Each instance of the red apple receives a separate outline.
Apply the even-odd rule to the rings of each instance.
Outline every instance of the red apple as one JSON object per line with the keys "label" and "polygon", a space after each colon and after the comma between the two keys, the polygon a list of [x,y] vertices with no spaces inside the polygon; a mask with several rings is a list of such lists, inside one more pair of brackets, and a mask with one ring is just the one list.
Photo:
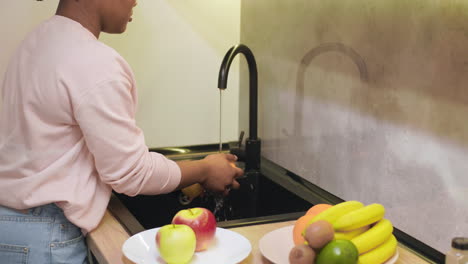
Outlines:
{"label": "red apple", "polygon": [[206,250],[214,239],[217,225],[216,220],[212,212],[206,208],[196,207],[198,208],[193,208],[179,211],[172,219],[172,224],[182,224],[190,226],[195,233],[196,237],[196,252],[202,251]]}

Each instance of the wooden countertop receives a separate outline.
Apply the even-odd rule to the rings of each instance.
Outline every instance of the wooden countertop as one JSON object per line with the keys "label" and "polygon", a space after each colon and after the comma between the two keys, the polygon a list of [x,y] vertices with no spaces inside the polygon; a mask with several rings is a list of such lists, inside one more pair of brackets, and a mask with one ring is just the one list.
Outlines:
{"label": "wooden countertop", "polygon": [[[108,210],[105,214],[99,226],[93,231],[88,234],[87,239],[89,248],[93,253],[100,264],[117,264],[121,263],[128,264],[134,263],[125,258],[121,250],[123,244],[130,236],[126,230],[117,220],[112,213]],[[270,264],[270,262],[262,256],[259,250],[258,243],[262,236],[271,231],[285,226],[294,224],[294,221],[281,222],[266,224],[247,226],[229,229],[246,237],[252,243],[252,253],[240,264]],[[404,246],[400,245],[399,250],[400,256],[396,264],[423,264],[430,263],[421,258]]]}

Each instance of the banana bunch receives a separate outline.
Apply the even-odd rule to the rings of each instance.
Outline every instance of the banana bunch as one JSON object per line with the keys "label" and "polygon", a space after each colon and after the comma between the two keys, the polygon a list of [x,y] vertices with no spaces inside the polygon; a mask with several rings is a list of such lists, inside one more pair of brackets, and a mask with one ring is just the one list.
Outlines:
{"label": "banana bunch", "polygon": [[[364,206],[361,202],[355,201],[348,201],[346,202],[340,203],[333,206],[318,214],[313,218],[311,219],[307,225],[308,226],[311,224],[320,220],[325,220],[332,224],[340,218],[345,215],[351,212],[364,207]],[[303,237],[305,234],[305,229],[302,233]]]}
{"label": "banana bunch", "polygon": [[357,247],[359,254],[358,264],[380,264],[385,262],[393,256],[396,252],[398,242],[393,234],[393,226],[390,220],[384,218],[385,212],[384,206],[376,203],[365,206],[361,203],[357,201],[347,201],[333,206],[315,216],[309,223],[310,224],[319,220],[324,220],[328,221],[332,224],[335,231],[334,239],[343,239],[350,240]]}

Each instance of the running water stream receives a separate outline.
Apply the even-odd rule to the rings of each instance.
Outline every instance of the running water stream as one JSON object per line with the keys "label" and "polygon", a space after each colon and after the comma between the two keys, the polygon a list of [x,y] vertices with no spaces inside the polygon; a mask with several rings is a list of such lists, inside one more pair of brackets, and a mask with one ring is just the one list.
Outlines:
{"label": "running water stream", "polygon": [[[220,93],[219,102],[220,109],[219,107],[219,153],[222,153],[222,97],[222,93],[224,89],[219,89]],[[218,212],[223,208],[224,202],[224,197],[222,196],[214,195],[215,208],[214,209],[213,213],[216,217],[217,221],[219,221],[220,217],[218,216]]]}

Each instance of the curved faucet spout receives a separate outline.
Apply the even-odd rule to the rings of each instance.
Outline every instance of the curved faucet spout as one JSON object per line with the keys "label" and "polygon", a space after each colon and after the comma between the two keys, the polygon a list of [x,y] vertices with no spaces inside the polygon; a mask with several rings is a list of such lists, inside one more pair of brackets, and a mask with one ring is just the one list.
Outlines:
{"label": "curved faucet spout", "polygon": [[245,155],[246,157],[246,171],[251,170],[258,171],[260,168],[260,140],[257,136],[258,104],[258,81],[257,77],[258,75],[255,57],[250,49],[245,45],[239,44],[230,48],[223,59],[220,69],[218,79],[218,89],[226,89],[229,70],[232,62],[236,55],[240,53],[244,54],[248,64],[249,72],[249,137],[246,141]]}
{"label": "curved faucet spout", "polygon": [[240,53],[244,54],[248,64],[249,72],[249,138],[255,140],[257,139],[257,120],[258,88],[258,84],[257,75],[258,77],[256,62],[255,58],[251,50],[247,46],[242,44],[238,44],[238,45],[231,47],[226,54],[222,62],[219,73],[218,80],[218,89],[227,89],[227,82],[230,66],[232,62],[236,55]]}

